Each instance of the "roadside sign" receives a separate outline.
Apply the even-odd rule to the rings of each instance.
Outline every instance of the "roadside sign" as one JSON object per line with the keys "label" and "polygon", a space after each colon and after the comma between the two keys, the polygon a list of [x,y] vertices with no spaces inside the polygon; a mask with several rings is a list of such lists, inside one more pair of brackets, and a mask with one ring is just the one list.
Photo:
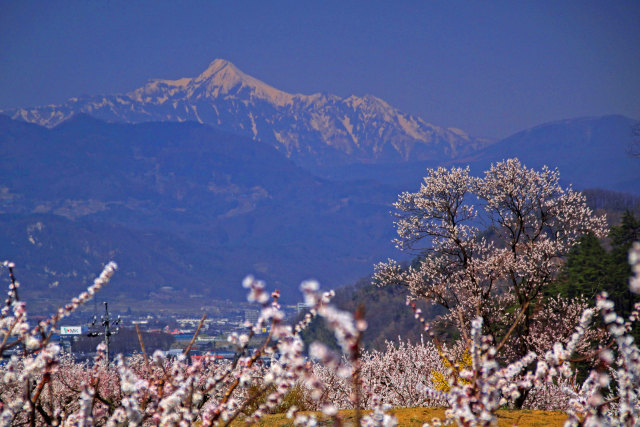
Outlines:
{"label": "roadside sign", "polygon": [[81,335],[82,333],[82,327],[80,326],[61,326],[60,329],[60,334],[63,335]]}

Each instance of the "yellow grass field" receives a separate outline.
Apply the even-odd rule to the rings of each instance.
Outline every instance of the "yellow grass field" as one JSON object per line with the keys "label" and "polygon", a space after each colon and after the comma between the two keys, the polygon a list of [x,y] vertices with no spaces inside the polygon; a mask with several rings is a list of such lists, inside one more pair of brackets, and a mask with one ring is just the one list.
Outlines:
{"label": "yellow grass field", "polygon": [[[561,412],[545,411],[519,410],[500,410],[498,413],[498,424],[500,427],[519,426],[525,426],[529,427],[536,426],[562,426],[567,419],[567,415]],[[444,419],[444,408],[397,408],[390,411],[397,418],[399,426],[422,426],[423,423],[428,422],[435,418]],[[261,426],[293,426],[292,420],[286,418],[285,414],[276,414],[265,417],[258,425]],[[347,411],[339,411],[345,421],[354,420],[354,411],[349,410]],[[330,425],[331,421],[328,418],[316,413],[320,425]],[[232,424],[238,426],[243,425],[242,421]]]}

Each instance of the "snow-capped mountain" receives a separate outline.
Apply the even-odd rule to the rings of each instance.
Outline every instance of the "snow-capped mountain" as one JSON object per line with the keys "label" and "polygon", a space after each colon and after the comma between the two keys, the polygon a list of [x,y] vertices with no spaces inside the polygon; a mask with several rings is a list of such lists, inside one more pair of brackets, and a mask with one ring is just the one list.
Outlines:
{"label": "snow-capped mountain", "polygon": [[46,126],[53,127],[77,113],[85,113],[106,121],[139,123],[149,121],[196,121],[270,143],[290,157],[302,164],[311,165],[356,162],[381,162],[415,160],[446,160],[475,151],[487,145],[490,141],[472,137],[458,129],[434,126],[417,117],[401,112],[380,99],[370,95],[343,98],[329,94],[300,95],[286,93],[245,74],[228,61],[216,59],[198,77],[173,80],[151,80],[142,87],[127,94],[71,98],[65,104],[5,110],[1,112],[14,118]]}

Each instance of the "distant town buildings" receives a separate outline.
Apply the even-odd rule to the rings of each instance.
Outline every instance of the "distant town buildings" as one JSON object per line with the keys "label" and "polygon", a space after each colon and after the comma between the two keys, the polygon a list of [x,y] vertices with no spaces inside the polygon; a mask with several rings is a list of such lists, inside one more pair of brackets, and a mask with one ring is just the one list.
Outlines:
{"label": "distant town buildings", "polygon": [[[255,325],[260,317],[260,306],[256,304],[244,303],[233,303],[229,301],[211,301],[205,310],[200,311],[194,310],[193,316],[185,315],[185,309],[180,313],[172,314],[164,310],[144,312],[128,310],[121,312],[115,309],[113,315],[121,317],[121,327],[125,329],[134,330],[136,325],[142,333],[168,334],[173,336],[170,348],[174,353],[179,354],[190,342],[200,322],[203,313],[208,314],[192,348],[192,352],[215,352],[216,354],[231,351],[227,338],[232,333],[242,333],[246,332],[248,324]],[[93,317],[93,313],[90,309],[75,312],[60,325],[53,339],[59,342],[66,351],[76,354],[76,357],[91,357],[86,353],[80,352],[76,349],[78,340],[86,340],[87,331]],[[284,311],[289,317],[294,318],[308,306],[303,303],[284,306]],[[133,340],[128,352],[137,352],[141,350],[134,331]],[[261,330],[257,331],[256,340],[260,342],[260,336],[269,332],[270,325],[266,324]],[[100,341],[96,338],[96,345]]]}

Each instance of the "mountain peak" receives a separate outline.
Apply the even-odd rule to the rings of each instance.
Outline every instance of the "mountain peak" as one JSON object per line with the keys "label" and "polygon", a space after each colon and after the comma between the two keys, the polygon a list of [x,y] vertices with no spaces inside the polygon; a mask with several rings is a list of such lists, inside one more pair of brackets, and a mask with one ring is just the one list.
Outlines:
{"label": "mountain peak", "polygon": [[241,79],[242,77],[246,77],[235,65],[228,61],[224,59],[218,58],[211,62],[208,66],[206,70],[199,75],[196,79],[196,81],[203,81],[208,79],[219,74],[224,74],[224,76],[228,78],[231,77],[235,79]]}
{"label": "mountain peak", "polygon": [[226,95],[238,93],[243,88],[249,89],[253,97],[264,100],[280,107],[293,103],[293,95],[275,88],[263,82],[240,71],[235,65],[228,61],[223,59],[216,59],[210,63],[206,70],[193,80],[196,85],[200,85],[206,87],[210,95],[216,97],[221,94]]}
{"label": "mountain peak", "polygon": [[216,58],[209,64],[208,69],[221,69],[225,67],[231,67],[237,70],[237,68],[234,64],[227,60],[222,58]]}

